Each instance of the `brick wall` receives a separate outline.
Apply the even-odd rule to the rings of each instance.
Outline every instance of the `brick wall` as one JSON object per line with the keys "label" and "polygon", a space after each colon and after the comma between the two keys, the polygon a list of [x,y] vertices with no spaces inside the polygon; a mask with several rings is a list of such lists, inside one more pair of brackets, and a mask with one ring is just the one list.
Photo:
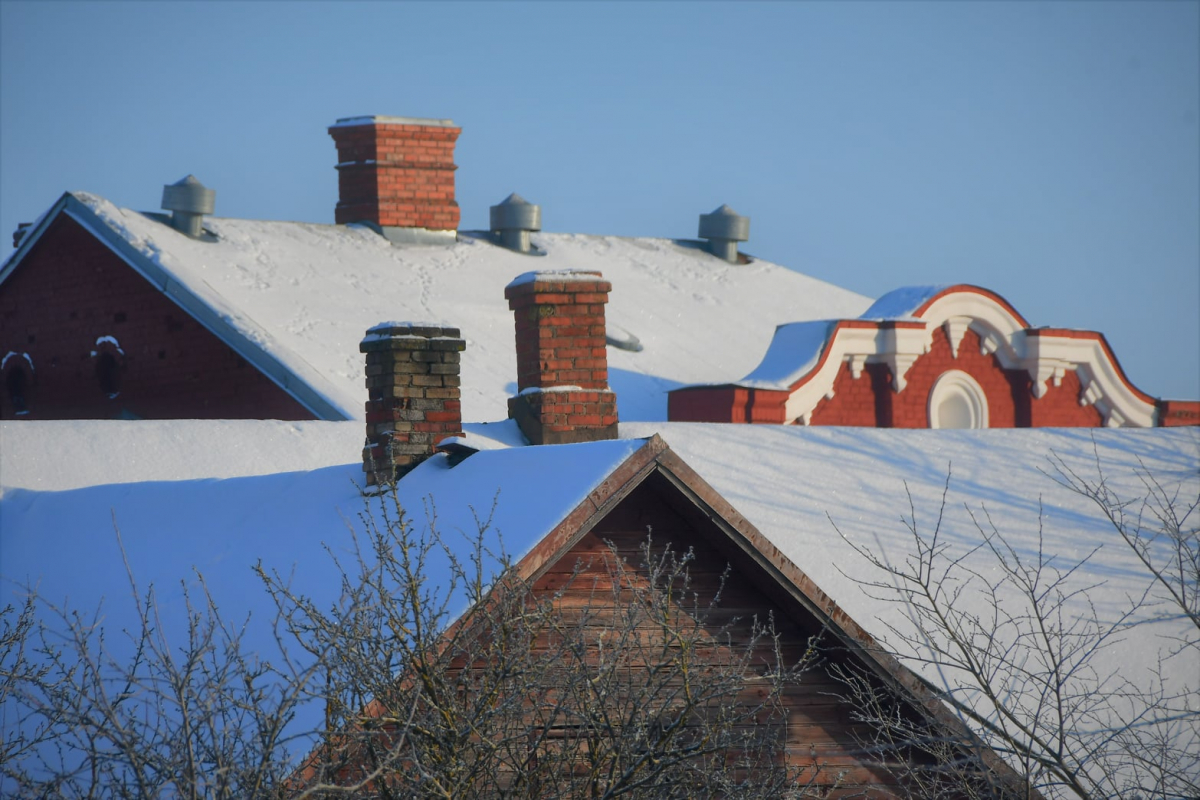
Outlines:
{"label": "brick wall", "polygon": [[957,370],[967,373],[979,384],[987,397],[989,427],[1013,427],[1017,424],[1012,385],[1009,376],[994,355],[981,353],[979,335],[968,329],[959,345],[957,359],[953,354],[943,327],[939,327],[934,331],[929,352],[917,359],[906,375],[906,388],[901,392],[893,394],[890,427],[907,428],[929,428],[928,399],[935,382],[946,371]]}
{"label": "brick wall", "polygon": [[457,230],[461,214],[455,198],[454,150],[461,128],[437,125],[387,123],[378,118],[363,118],[362,124],[341,124],[328,128],[338,150],[339,199],[334,217],[338,224],[368,221],[382,226],[419,227],[437,230]]}
{"label": "brick wall", "polygon": [[1200,401],[1159,400],[1159,426],[1167,426],[1200,425]]}
{"label": "brick wall", "polygon": [[1080,380],[1074,371],[1067,371],[1061,380],[1061,385],[1055,386],[1053,381],[1048,381],[1046,393],[1040,398],[1034,398],[1031,387],[1032,382],[1027,373],[1021,372],[1014,376],[1014,381],[1021,379],[1024,387],[1022,392],[1028,417],[1019,417],[1018,425],[1022,427],[1099,427],[1104,425],[1104,416],[1092,405],[1080,405],[1079,400],[1082,392]]}
{"label": "brick wall", "polygon": [[866,364],[858,379],[854,378],[848,364],[842,363],[834,380],[834,397],[822,398],[815,407],[810,418],[811,425],[836,425],[870,427],[887,427],[890,419],[890,373],[885,365],[879,364]]}
{"label": "brick wall", "polygon": [[742,423],[746,422],[745,407],[750,390],[733,386],[709,387],[683,388],[668,392],[668,419],[672,421]]}
{"label": "brick wall", "polygon": [[[165,296],[70,217],[60,215],[0,288],[0,357],[9,352],[28,353],[34,364],[26,390],[29,419],[100,419],[127,416],[156,419],[188,418],[315,419],[313,414]],[[115,363],[116,397],[110,397],[101,381],[107,354]],[[8,391],[0,391],[0,417],[12,418],[15,413]],[[8,361],[6,369],[19,369],[23,357]],[[119,349],[109,343],[96,343],[106,335],[118,341]]]}

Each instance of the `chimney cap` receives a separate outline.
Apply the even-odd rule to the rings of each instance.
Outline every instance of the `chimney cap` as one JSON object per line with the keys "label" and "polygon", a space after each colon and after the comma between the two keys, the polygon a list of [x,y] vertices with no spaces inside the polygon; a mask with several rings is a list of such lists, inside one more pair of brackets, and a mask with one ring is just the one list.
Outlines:
{"label": "chimney cap", "polygon": [[161,206],[165,210],[181,212],[188,214],[212,214],[215,206],[215,191],[206,187],[193,175],[189,174],[173,184],[164,185]]}

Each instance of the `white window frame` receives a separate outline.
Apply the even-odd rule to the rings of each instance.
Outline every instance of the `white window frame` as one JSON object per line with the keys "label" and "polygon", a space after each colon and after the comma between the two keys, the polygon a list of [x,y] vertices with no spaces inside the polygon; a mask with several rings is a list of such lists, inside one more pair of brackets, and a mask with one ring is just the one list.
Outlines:
{"label": "white window frame", "polygon": [[950,370],[938,377],[930,391],[927,406],[928,427],[935,429],[944,428],[937,412],[942,403],[949,399],[957,397],[963,399],[970,415],[970,424],[967,429],[984,429],[989,427],[989,412],[986,394],[978,382],[966,372],[959,370]]}

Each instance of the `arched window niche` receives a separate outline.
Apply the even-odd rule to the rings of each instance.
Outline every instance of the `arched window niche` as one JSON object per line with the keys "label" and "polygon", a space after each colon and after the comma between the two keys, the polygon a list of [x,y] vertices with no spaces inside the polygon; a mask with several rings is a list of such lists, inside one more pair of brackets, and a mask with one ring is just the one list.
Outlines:
{"label": "arched window niche", "polygon": [[102,336],[96,339],[95,349],[91,351],[91,356],[94,360],[95,370],[95,375],[101,391],[108,399],[115,399],[121,392],[121,374],[125,366],[124,351],[117,340],[111,336]]}
{"label": "arched window niche", "polygon": [[32,359],[28,353],[19,353],[9,351],[0,362],[0,370],[6,402],[5,416],[21,417],[29,414],[29,395],[34,372]]}
{"label": "arched window niche", "polygon": [[968,374],[960,370],[951,370],[942,374],[933,385],[928,398],[928,419],[930,429],[983,429],[989,426],[987,397],[978,382]]}

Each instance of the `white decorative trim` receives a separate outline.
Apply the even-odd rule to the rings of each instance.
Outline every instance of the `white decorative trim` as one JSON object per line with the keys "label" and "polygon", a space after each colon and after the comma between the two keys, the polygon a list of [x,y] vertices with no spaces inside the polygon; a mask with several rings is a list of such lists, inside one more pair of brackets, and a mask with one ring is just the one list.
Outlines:
{"label": "white decorative trim", "polygon": [[1073,366],[1050,359],[1030,359],[1027,364],[1026,368],[1031,378],[1031,389],[1034,396],[1039,399],[1045,395],[1048,390],[1048,382],[1052,382],[1055,387],[1060,387],[1064,376],[1067,369],[1073,369]]}
{"label": "white decorative trim", "polygon": [[980,354],[987,356],[995,353],[1000,349],[1001,343],[1001,339],[1000,335],[993,331],[988,331],[980,336]]}
{"label": "white decorative trim", "polygon": [[1079,371],[1079,376],[1081,384],[1081,391],[1079,401],[1080,406],[1087,406],[1097,403],[1103,396],[1098,384],[1085,375],[1083,371]]}
{"label": "white decorative trim", "polygon": [[857,381],[861,376],[867,359],[867,354],[850,354],[845,359],[849,366],[852,378]]}
{"label": "white decorative trim", "polygon": [[950,346],[953,358],[957,359],[960,344],[970,326],[972,321],[969,317],[961,316],[947,318],[943,326]]}
{"label": "white decorative trim", "polygon": [[[927,403],[927,416],[929,427],[936,429],[951,427],[958,428],[980,429],[989,427],[989,414],[986,394],[978,382],[967,373],[960,370],[951,370],[942,374],[935,382],[930,391]],[[968,417],[966,425],[947,425],[941,414],[942,404],[955,399],[963,401]]]}
{"label": "white decorative trim", "polygon": [[921,354],[910,354],[893,352],[883,355],[884,362],[892,373],[894,390],[898,393],[902,392],[906,386],[906,374]]}

